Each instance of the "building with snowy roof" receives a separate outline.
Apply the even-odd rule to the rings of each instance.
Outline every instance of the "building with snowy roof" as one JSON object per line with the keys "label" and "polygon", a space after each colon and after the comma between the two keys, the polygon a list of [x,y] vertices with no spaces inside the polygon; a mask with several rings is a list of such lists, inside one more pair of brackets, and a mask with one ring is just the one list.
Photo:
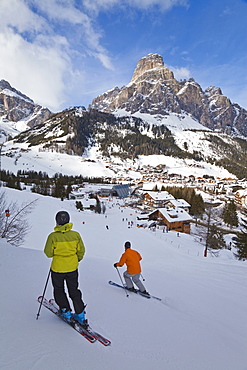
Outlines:
{"label": "building with snowy roof", "polygon": [[247,189],[241,189],[237,191],[236,190],[235,197],[235,203],[241,206],[246,207],[247,207]]}
{"label": "building with snowy roof", "polygon": [[169,201],[174,200],[175,200],[174,196],[173,196],[166,191],[154,192],[156,191],[149,191],[151,192],[146,192],[143,194],[144,198],[144,204],[148,205],[155,208],[164,207]]}
{"label": "building with snowy roof", "polygon": [[174,230],[178,232],[186,233],[190,234],[190,223],[192,219],[192,218],[184,209],[177,207],[175,208],[159,208],[155,210],[148,215],[149,219],[149,220],[153,220],[158,221],[158,224],[166,226],[168,230]]}
{"label": "building with snowy roof", "polygon": [[171,199],[173,200],[168,200],[170,201],[166,204],[166,208],[172,208],[170,207],[176,208],[178,207],[183,209],[187,212],[189,212],[189,210],[191,206],[188,202],[183,199]]}

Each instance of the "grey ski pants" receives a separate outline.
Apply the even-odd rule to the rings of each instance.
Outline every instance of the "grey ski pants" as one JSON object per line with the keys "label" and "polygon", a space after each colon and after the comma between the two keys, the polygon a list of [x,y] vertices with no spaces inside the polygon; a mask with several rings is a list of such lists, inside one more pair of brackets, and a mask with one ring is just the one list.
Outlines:
{"label": "grey ski pants", "polygon": [[126,284],[127,288],[132,288],[134,287],[133,282],[138,287],[140,291],[145,291],[145,287],[144,286],[140,280],[140,272],[139,274],[131,275],[126,270],[123,274]]}

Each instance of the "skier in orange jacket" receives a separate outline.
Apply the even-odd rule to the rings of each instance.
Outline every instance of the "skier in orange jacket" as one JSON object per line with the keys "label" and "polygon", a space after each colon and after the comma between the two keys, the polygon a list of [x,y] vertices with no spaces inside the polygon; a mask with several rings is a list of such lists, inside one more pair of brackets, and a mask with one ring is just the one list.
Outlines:
{"label": "skier in orange jacket", "polygon": [[140,280],[141,268],[140,262],[142,259],[141,255],[136,251],[131,249],[131,244],[129,241],[125,242],[125,251],[122,255],[119,262],[113,264],[115,268],[119,267],[122,267],[125,263],[127,267],[127,269],[123,274],[126,284],[126,289],[130,290],[131,291],[136,292],[133,283],[137,286],[142,293],[145,294],[149,295],[144,286]]}

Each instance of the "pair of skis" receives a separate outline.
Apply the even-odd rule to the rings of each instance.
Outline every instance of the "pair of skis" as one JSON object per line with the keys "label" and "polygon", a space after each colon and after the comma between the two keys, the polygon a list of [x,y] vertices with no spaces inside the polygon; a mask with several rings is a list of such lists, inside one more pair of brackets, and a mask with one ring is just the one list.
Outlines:
{"label": "pair of skis", "polygon": [[[80,324],[75,320],[73,319],[69,322],[61,315],[59,309],[56,305],[54,301],[54,299],[50,299],[49,301],[45,298],[41,296],[37,298],[39,303],[40,303],[49,310],[68,324],[75,330],[90,342],[93,343],[97,341],[104,345],[105,346],[109,346],[111,343],[111,341],[92,329],[89,325],[84,326]],[[132,292],[134,293],[142,296],[148,299],[154,299],[160,301],[162,301],[162,299],[152,295],[148,295],[143,293],[139,291],[135,291],[137,292]],[[116,287],[127,290],[125,289],[127,288],[123,286],[116,283],[112,281],[109,281],[109,284]]]}
{"label": "pair of skis", "polygon": [[[136,290],[138,291],[132,292],[134,293],[142,296],[148,299],[152,299],[150,298],[160,301],[162,301],[162,299],[158,297],[148,294],[148,295],[141,292],[142,291]],[[112,281],[109,281],[109,284],[116,287],[124,289],[128,292],[130,291],[128,290],[122,285],[116,283]]]}
{"label": "pair of skis", "polygon": [[104,345],[105,346],[109,346],[111,343],[111,341],[92,329],[90,325],[84,326],[80,324],[75,320],[72,319],[69,323],[62,315],[61,316],[59,309],[54,302],[54,300],[52,299],[48,301],[47,299],[41,296],[37,298],[39,303],[43,302],[42,303],[42,305],[48,309],[57,316],[72,327],[75,330],[90,342],[93,343],[97,341]]}

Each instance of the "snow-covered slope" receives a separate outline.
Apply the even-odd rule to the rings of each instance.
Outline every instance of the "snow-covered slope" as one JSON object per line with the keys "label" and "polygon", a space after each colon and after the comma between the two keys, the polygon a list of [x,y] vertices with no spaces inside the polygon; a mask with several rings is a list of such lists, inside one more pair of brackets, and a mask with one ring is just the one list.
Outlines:
{"label": "snow-covered slope", "polygon": [[127,110],[123,109],[118,109],[113,112],[116,116],[131,116],[140,118],[145,121],[151,124],[156,125],[163,125],[167,126],[170,131],[174,134],[178,131],[190,130],[207,131],[212,131],[201,124],[194,118],[189,114],[185,112],[183,114],[179,114],[170,112],[165,115],[153,115],[145,113],[137,112],[131,115]]}
{"label": "snow-covered slope", "polygon": [[[53,130],[45,126],[40,127],[39,131],[31,130],[29,136],[34,137],[41,135],[43,129],[54,143],[54,147],[47,149],[46,142],[31,146],[25,141],[20,142],[10,141],[5,143],[2,152],[2,168],[17,174],[17,170],[32,171],[32,170],[45,172],[52,176],[56,173],[72,175],[80,175],[92,177],[100,176],[105,177],[126,177],[141,180],[142,176],[138,171],[138,168],[143,165],[157,165],[161,164],[165,165],[169,173],[176,173],[186,175],[202,176],[206,174],[223,178],[226,177],[234,177],[227,170],[210,164],[207,158],[219,159],[226,154],[219,151],[212,144],[208,135],[217,135],[198,123],[197,121],[187,114],[182,115],[171,113],[165,116],[136,113],[132,116],[136,118],[141,118],[140,129],[141,134],[150,137],[154,139],[155,127],[165,126],[171,131],[177,146],[182,150],[186,150],[189,154],[196,152],[206,160],[198,162],[193,159],[182,159],[161,154],[159,155],[141,155],[137,158],[124,159],[116,155],[120,149],[114,142],[111,145],[115,153],[107,158],[103,156],[100,147],[99,141],[101,135],[107,135],[107,127],[104,127],[106,131],[98,135],[85,150],[83,156],[70,155],[56,151],[55,146],[61,149],[68,136],[68,132],[63,136],[58,123]],[[128,112],[125,110],[118,110],[114,113],[116,117],[127,117],[129,124],[135,126],[135,123]],[[232,146],[236,145],[229,136],[221,134],[220,140]],[[116,134],[122,135],[124,141],[124,131],[120,128]]]}
{"label": "snow-covered slope", "polygon": [[19,134],[19,133],[29,129],[28,124],[28,119],[24,119],[17,122],[9,121],[5,118],[4,117],[0,117],[0,142],[5,142],[5,141],[8,137],[9,136],[14,137]]}
{"label": "snow-covered slope", "polygon": [[137,112],[131,115],[130,113],[123,109],[117,109],[114,113],[117,117],[124,116],[129,117],[133,116],[141,119],[148,124],[149,128],[147,131],[143,130],[142,133],[153,138],[155,137],[151,127],[164,125],[170,130],[174,138],[176,145],[182,150],[186,149],[190,153],[197,152],[202,154],[206,158],[210,158],[219,159],[226,154],[218,151],[212,143],[211,139],[208,135],[218,138],[227,144],[234,146],[237,146],[233,139],[228,135],[213,131],[199,123],[198,121],[189,114],[185,112],[183,114],[179,114],[170,112],[165,115],[152,115],[150,114]]}
{"label": "snow-covered slope", "polygon": [[[247,361],[246,353],[247,327],[246,312],[247,308],[246,293],[246,262],[240,262],[233,259],[232,251],[224,250],[219,258],[203,257],[203,246],[191,236],[183,234],[154,232],[136,227],[136,214],[132,209],[120,207],[119,201],[107,202],[107,215],[100,215],[88,212],[77,212],[73,201],[61,201],[57,199],[35,195],[29,192],[6,189],[6,195],[11,199],[21,202],[38,198],[37,206],[29,217],[31,229],[22,248],[16,248],[6,244],[4,240],[0,241],[1,258],[0,267],[1,288],[0,325],[1,329],[0,350],[0,368],[4,370],[42,370],[46,368],[65,370],[66,369],[107,370],[111,369],[150,370],[151,368],[173,370],[245,370]],[[42,252],[47,235],[53,230],[55,213],[62,209],[68,210],[75,229],[81,233],[86,247],[86,254],[79,267],[80,284],[87,307],[87,316],[92,326],[111,339],[112,345],[106,348],[98,343],[90,344],[67,325],[43,308],[39,320],[35,320],[38,307],[36,299],[42,293],[51,262]],[[126,240],[131,241],[133,247],[141,253],[144,282],[147,290],[163,299],[163,303],[131,294],[127,299],[123,290],[109,286],[108,280],[119,282],[119,278],[113,266],[123,251],[123,245]],[[49,282],[46,297],[52,297],[52,288]],[[134,221],[134,226],[129,229],[127,221]]]}
{"label": "snow-covered slope", "polygon": [[203,161],[198,164],[195,160],[183,159],[161,155],[140,156],[135,162],[129,160],[123,161],[118,158],[112,158],[111,161],[103,158],[99,154],[96,147],[90,148],[84,157],[53,152],[49,152],[39,151],[39,147],[30,148],[25,144],[18,144],[8,143],[3,147],[2,154],[2,168],[16,174],[18,170],[30,171],[45,172],[51,177],[56,173],[60,173],[68,175],[81,175],[85,177],[111,177],[119,176],[127,177],[134,179],[142,179],[142,176],[138,170],[140,166],[145,165],[156,166],[160,164],[166,165],[168,173],[175,173],[187,176],[193,175],[198,176],[208,175],[222,178],[235,177],[225,169]]}

